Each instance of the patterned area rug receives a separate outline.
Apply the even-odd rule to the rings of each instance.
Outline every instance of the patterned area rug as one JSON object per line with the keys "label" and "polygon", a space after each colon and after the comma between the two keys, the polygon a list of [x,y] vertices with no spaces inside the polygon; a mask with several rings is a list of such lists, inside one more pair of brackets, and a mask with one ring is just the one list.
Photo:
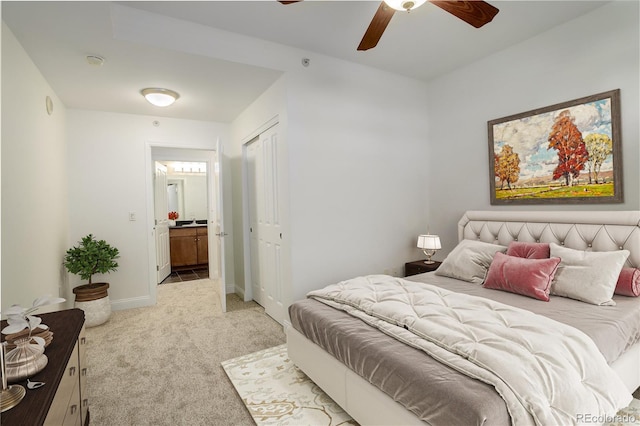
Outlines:
{"label": "patterned area rug", "polygon": [[281,345],[258,352],[222,362],[222,366],[239,394],[257,425],[325,425],[332,426],[358,424],[346,413],[288,359],[286,345]]}
{"label": "patterned area rug", "polygon": [[[610,419],[604,419],[605,422],[609,422],[604,426],[636,426],[640,425],[640,400],[634,398],[630,405],[627,408],[620,410],[614,418]],[[637,395],[637,391],[636,393],[633,395]]]}
{"label": "patterned area rug", "polygon": [[[275,347],[226,361],[221,364],[257,425],[327,425],[359,425],[288,359],[286,345],[280,345]],[[622,410],[615,417],[603,419],[590,419],[586,423],[602,424],[606,426],[640,426],[640,400],[634,399],[628,407]]]}

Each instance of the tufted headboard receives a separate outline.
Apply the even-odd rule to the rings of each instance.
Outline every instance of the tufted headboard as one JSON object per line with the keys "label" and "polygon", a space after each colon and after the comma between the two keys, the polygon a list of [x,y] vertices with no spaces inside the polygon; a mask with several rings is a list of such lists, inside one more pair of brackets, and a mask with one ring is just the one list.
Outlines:
{"label": "tufted headboard", "polygon": [[467,211],[458,223],[458,240],[473,239],[507,246],[511,241],[534,242],[552,242],[572,249],[598,251],[629,250],[630,254],[625,266],[640,268],[640,211],[474,211]]}

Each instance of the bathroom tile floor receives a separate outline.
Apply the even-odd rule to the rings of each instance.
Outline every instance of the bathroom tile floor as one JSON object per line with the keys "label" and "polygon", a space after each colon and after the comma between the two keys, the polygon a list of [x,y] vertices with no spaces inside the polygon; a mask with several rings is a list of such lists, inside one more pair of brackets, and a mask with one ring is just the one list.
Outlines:
{"label": "bathroom tile floor", "polygon": [[206,268],[190,269],[174,271],[160,284],[171,283],[203,279],[209,278],[209,273],[208,268],[204,267]]}

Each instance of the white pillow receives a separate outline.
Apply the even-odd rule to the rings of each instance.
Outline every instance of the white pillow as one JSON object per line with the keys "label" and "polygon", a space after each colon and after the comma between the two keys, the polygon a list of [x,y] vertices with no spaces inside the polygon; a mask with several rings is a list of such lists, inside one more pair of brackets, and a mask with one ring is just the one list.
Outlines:
{"label": "white pillow", "polygon": [[508,247],[475,240],[462,240],[447,256],[435,273],[437,275],[450,277],[470,282],[482,284],[484,281],[489,267],[496,252],[506,252]]}
{"label": "white pillow", "polygon": [[552,282],[551,294],[572,298],[596,305],[616,305],[612,299],[620,273],[630,252],[626,250],[596,252],[577,250],[563,247],[550,242],[550,252],[552,257],[560,257],[561,261]]}

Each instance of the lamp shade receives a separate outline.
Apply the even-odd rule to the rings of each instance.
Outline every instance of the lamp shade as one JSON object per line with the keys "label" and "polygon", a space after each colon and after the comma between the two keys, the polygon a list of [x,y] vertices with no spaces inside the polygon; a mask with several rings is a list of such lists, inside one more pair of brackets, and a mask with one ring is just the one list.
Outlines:
{"label": "lamp shade", "polygon": [[417,243],[417,247],[423,249],[433,250],[437,250],[441,249],[441,243],[438,235],[433,235],[427,234],[425,235],[419,235]]}
{"label": "lamp shade", "polygon": [[172,104],[179,98],[179,94],[176,92],[168,89],[158,88],[146,88],[141,90],[141,93],[145,98],[148,102],[155,106],[162,107],[170,106]]}

